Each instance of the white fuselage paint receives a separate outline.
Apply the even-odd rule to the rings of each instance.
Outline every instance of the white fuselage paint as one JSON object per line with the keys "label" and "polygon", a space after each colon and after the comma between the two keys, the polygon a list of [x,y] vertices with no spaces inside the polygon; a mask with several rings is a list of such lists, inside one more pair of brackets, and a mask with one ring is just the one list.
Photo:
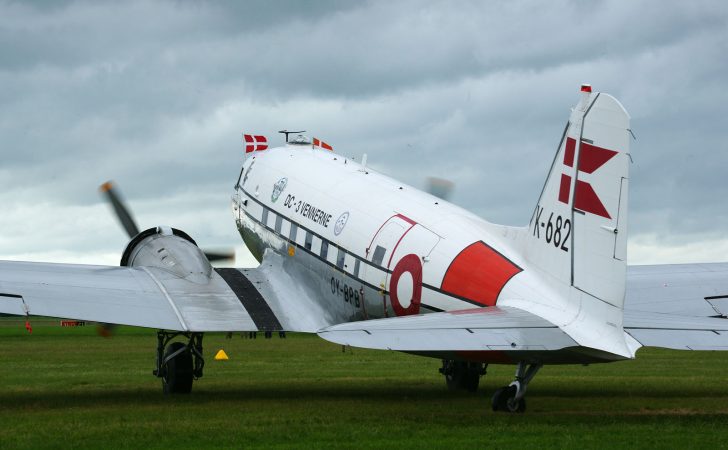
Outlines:
{"label": "white fuselage paint", "polygon": [[[320,292],[322,307],[337,321],[363,320],[407,314],[457,310],[485,306],[481,300],[473,301],[471,296],[451,292],[468,284],[468,277],[480,274],[480,282],[491,290],[499,306],[515,306],[545,318],[568,332],[580,345],[619,357],[633,357],[633,352],[625,350],[621,342],[603,338],[613,332],[592,316],[583,314],[579,295],[535,267],[531,267],[522,255],[528,228],[494,225],[459,207],[390,178],[334,153],[299,145],[288,145],[253,154],[245,162],[233,199],[233,210],[238,228],[254,255],[261,256],[264,252],[273,251],[300,263],[303,282]],[[493,280],[489,278],[490,267],[467,267],[472,258],[460,258],[460,267],[449,281],[450,289],[444,284],[455,259],[474,243],[481,250],[487,248],[516,269],[511,276]],[[419,289],[419,308],[413,301]],[[421,269],[421,280],[417,277],[417,260]],[[612,313],[606,304],[604,317]],[[395,270],[400,263],[407,270]]]}

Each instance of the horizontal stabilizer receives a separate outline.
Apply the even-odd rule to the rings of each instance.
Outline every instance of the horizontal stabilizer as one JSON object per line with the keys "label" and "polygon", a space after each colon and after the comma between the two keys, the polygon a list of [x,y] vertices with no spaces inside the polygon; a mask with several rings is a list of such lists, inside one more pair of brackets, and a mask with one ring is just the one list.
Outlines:
{"label": "horizontal stabilizer", "polygon": [[728,320],[720,318],[682,316],[669,314],[625,311],[624,320],[624,330],[644,346],[688,350],[728,350]]}
{"label": "horizontal stabilizer", "polygon": [[663,313],[687,316],[700,316],[707,317],[719,315],[728,315],[728,263],[702,263],[700,264],[686,264],[629,266],[627,273],[627,289],[625,303],[625,311],[635,311]]}

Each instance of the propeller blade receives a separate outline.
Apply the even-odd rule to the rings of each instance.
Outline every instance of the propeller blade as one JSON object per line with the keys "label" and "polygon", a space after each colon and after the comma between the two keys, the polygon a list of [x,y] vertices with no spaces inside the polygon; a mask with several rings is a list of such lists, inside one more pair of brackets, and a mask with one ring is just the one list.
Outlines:
{"label": "propeller blade", "polygon": [[[118,219],[130,238],[136,236],[140,231],[135,222],[129,210],[122,200],[118,190],[111,181],[108,181],[101,185],[99,189],[109,202],[113,208]],[[228,249],[217,251],[204,251],[205,255],[210,262],[225,261],[235,261],[235,250]],[[106,332],[108,328],[102,327]]]}
{"label": "propeller blade", "polygon": [[222,251],[204,251],[205,255],[210,262],[223,261],[235,261],[235,250],[224,250]]}
{"label": "propeller blade", "polygon": [[450,197],[454,188],[454,183],[448,180],[443,179],[434,177],[427,177],[427,192],[442,199],[447,201]]}
{"label": "propeller blade", "polygon": [[130,237],[131,238],[135,236],[140,232],[128,208],[125,206],[111,181],[108,181],[100,186],[100,190],[106,197],[112,206],[122,226]]}

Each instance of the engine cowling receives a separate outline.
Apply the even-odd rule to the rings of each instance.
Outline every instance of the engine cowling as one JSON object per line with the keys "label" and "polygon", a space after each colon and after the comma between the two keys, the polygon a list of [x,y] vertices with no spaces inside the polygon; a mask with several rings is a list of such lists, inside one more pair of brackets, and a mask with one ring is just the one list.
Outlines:
{"label": "engine cowling", "polygon": [[120,266],[136,267],[145,266],[163,269],[179,277],[195,283],[208,283],[212,273],[212,267],[207,258],[194,241],[186,232],[174,228],[163,226],[159,226],[154,228],[150,228],[136,235],[127,245],[120,262]]}

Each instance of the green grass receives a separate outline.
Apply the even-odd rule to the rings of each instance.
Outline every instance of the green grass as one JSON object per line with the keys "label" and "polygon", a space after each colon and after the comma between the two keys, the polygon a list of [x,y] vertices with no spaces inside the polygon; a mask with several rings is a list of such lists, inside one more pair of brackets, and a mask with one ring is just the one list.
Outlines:
{"label": "green grass", "polygon": [[[94,327],[66,329],[34,322],[34,334],[28,335],[20,323],[4,320],[0,330],[0,448],[21,447],[111,448],[289,447],[486,447],[576,447],[580,448],[691,447],[728,447],[728,353],[642,350],[636,361],[590,366],[548,366],[541,371],[529,388],[527,413],[521,416],[490,412],[490,394],[512,380],[513,366],[491,366],[476,395],[448,392],[437,370],[440,361],[396,353],[355,349],[349,353],[314,336],[290,335],[288,339],[227,340],[224,335],[207,335],[204,344],[208,358],[204,377],[195,383],[192,395],[163,397],[159,380],[152,376],[156,338],[153,331],[123,327],[113,339],[97,338]],[[223,347],[231,360],[216,362],[211,356]]]}

